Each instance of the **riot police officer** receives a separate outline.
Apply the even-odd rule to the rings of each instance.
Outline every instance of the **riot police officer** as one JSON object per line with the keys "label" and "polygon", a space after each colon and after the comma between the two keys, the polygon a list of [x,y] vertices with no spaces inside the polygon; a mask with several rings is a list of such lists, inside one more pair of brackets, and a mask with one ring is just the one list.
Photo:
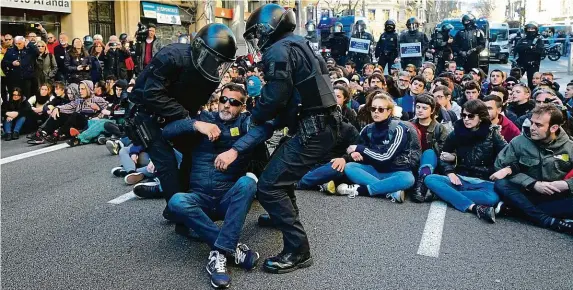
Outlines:
{"label": "riot police officer", "polygon": [[[191,45],[177,43],[166,46],[154,56],[150,63],[139,75],[129,98],[135,105],[135,111],[129,128],[132,133],[133,142],[147,147],[147,151],[155,166],[165,199],[169,201],[172,195],[185,189],[181,187],[180,178],[178,174],[178,166],[172,146],[162,137],[161,128],[173,121],[196,115],[202,105],[206,103],[213,92],[219,85],[222,77],[234,61],[237,48],[234,34],[227,26],[217,23],[205,25],[198,33]],[[183,164],[188,155],[189,144],[187,139],[173,140],[174,145],[183,155]],[[168,219],[172,218],[167,207],[163,216]],[[181,172],[181,177],[188,176],[187,172]]]}
{"label": "riot police officer", "polygon": [[305,37],[311,46],[313,50],[317,53],[319,48],[319,41],[317,35],[316,26],[314,21],[309,19],[305,25],[305,28],[307,32],[307,34]]}
{"label": "riot police officer", "polygon": [[273,273],[284,273],[312,265],[309,241],[290,196],[294,196],[294,184],[330,151],[337,138],[341,117],[333,92],[324,61],[313,53],[303,37],[292,34],[297,24],[293,10],[286,10],[278,4],[267,4],[260,7],[252,13],[246,23],[246,30],[244,37],[251,47],[261,51],[266,85],[262,88],[260,97],[252,112],[252,122],[259,125],[273,119],[277,128],[287,126],[292,137],[277,148],[267,166],[258,181],[258,200],[267,211],[275,226],[283,232],[284,249],[277,256],[266,259],[263,266],[264,270]]}
{"label": "riot police officer", "polygon": [[350,40],[346,35],[343,30],[343,26],[341,22],[336,22],[333,26],[331,34],[325,43],[325,47],[331,50],[331,57],[335,60],[338,65],[345,65],[346,61],[346,57],[348,52],[348,47]]}
{"label": "riot police officer", "polygon": [[532,90],[534,87],[532,82],[534,73],[539,71],[541,58],[544,51],[544,45],[538,30],[538,25],[534,22],[530,22],[526,24],[524,29],[525,37],[518,41],[515,47],[515,51],[518,55],[517,62],[518,65],[527,72],[528,85]]}
{"label": "riot police officer", "polygon": [[486,40],[483,31],[477,28],[475,17],[470,14],[465,14],[462,18],[463,30],[458,31],[454,38],[453,47],[454,51],[457,55],[457,62],[459,66],[463,66],[465,73],[469,73],[474,68],[479,68],[479,55],[486,45]]}
{"label": "riot police officer", "polygon": [[[406,25],[408,30],[403,32],[400,36],[399,41],[400,44],[407,44],[409,43],[418,44],[419,48],[419,56],[409,56],[405,55],[405,51],[400,51],[400,60],[402,69],[406,69],[407,64],[414,64],[417,68],[421,67],[423,60],[423,56],[429,45],[429,41],[425,33],[419,31],[420,23],[416,17],[412,17],[407,20]],[[418,52],[410,50],[408,53],[413,52]]]}
{"label": "riot police officer", "polygon": [[450,61],[453,57],[453,52],[452,48],[453,38],[450,34],[451,30],[454,28],[452,24],[444,23],[440,28],[435,37],[431,42],[430,46],[434,51],[434,55],[436,59],[436,75],[437,75],[445,70],[445,62]]}
{"label": "riot police officer", "polygon": [[390,68],[394,63],[398,55],[398,35],[395,30],[396,26],[395,21],[390,19],[385,22],[385,32],[381,35],[376,47],[375,51],[375,55],[378,59],[378,64],[382,67],[383,71],[388,64],[388,72],[390,75]]}
{"label": "riot police officer", "polygon": [[367,29],[366,24],[363,20],[358,20],[354,26],[354,31],[351,38],[355,38],[369,40],[370,44],[368,46],[368,51],[369,52],[365,53],[354,51],[349,52],[349,57],[356,65],[361,70],[365,64],[372,62],[371,51],[371,47],[374,41],[373,36],[365,30]]}

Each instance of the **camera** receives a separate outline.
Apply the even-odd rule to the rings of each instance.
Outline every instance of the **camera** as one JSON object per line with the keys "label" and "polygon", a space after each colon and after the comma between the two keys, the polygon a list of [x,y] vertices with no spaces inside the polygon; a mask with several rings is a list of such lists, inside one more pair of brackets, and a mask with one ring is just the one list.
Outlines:
{"label": "camera", "polygon": [[148,36],[148,30],[147,26],[146,26],[140,22],[139,22],[137,26],[138,26],[135,37],[138,42],[144,42]]}

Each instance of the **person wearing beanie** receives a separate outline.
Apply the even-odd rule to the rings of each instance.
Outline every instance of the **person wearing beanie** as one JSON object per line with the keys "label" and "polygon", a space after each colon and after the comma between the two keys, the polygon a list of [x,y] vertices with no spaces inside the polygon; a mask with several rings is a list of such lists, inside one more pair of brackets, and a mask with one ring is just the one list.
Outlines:
{"label": "person wearing beanie", "polygon": [[251,111],[254,107],[256,102],[256,98],[260,97],[262,85],[261,81],[259,77],[255,75],[254,75],[247,77],[247,91],[248,95],[247,104],[247,111]]}

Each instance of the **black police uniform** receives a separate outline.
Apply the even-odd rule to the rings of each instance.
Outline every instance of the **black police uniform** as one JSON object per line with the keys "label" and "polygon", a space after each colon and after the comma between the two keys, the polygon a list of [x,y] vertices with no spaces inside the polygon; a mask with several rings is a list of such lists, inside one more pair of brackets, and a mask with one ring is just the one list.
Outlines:
{"label": "black police uniform", "polygon": [[453,47],[454,52],[457,54],[457,58],[456,62],[459,66],[463,66],[465,73],[469,73],[472,68],[479,68],[479,55],[484,48],[485,48],[486,40],[483,32],[474,25],[472,25],[457,32],[454,38]]}
{"label": "black police uniform", "polygon": [[538,72],[540,68],[541,57],[544,51],[544,44],[542,39],[540,35],[528,35],[518,41],[516,45],[515,50],[518,55],[517,64],[526,71],[527,75],[528,83],[529,88],[534,89],[532,81],[534,73]]}
{"label": "black police uniform", "polygon": [[398,55],[399,49],[398,38],[398,34],[394,31],[390,32],[385,32],[381,35],[379,40],[376,46],[375,55],[378,59],[378,63],[384,70],[387,64],[389,73],[394,62]]}
{"label": "black police uniform", "polygon": [[453,54],[452,43],[448,43],[448,40],[453,39],[450,35],[448,30],[446,31],[440,31],[435,34],[435,38],[434,38],[429,46],[435,50],[434,56],[436,60],[436,75],[440,74],[441,72],[445,71],[445,62],[450,61]]}
{"label": "black police uniform", "polygon": [[417,42],[421,43],[421,47],[422,57],[401,57],[401,66],[405,71],[407,64],[413,64],[418,68],[422,66],[423,60],[423,56],[425,52],[429,46],[429,42],[428,38],[425,33],[420,31],[416,30],[414,31],[406,31],[402,32],[399,39],[399,43],[417,43]]}
{"label": "black police uniform", "polygon": [[[135,124],[144,124],[149,134],[147,141],[147,151],[156,168],[165,198],[167,201],[176,193],[186,189],[187,184],[180,182],[182,178],[189,175],[182,171],[178,176],[178,164],[172,147],[169,142],[162,137],[161,128],[170,122],[196,115],[199,110],[208,100],[212,92],[219,86],[219,82],[207,80],[193,64],[192,59],[191,45],[177,43],[166,46],[155,55],[151,62],[140,74],[129,98],[136,106],[137,113],[135,117]],[[175,147],[183,153],[184,161],[190,148],[190,140],[184,137],[173,141]]]}
{"label": "black police uniform", "polygon": [[[357,68],[361,70],[365,64],[370,63],[372,62],[372,58],[370,50],[368,53],[350,52],[348,54],[349,58],[355,63]],[[369,40],[371,45],[373,44],[374,40],[373,36],[368,32],[364,31],[362,32],[355,32],[352,36],[352,38],[364,39]]]}
{"label": "black police uniform", "polygon": [[324,42],[325,47],[331,50],[330,56],[335,60],[338,65],[344,66],[346,62],[350,38],[347,37],[344,32],[335,32],[337,33],[332,33],[325,43]]}

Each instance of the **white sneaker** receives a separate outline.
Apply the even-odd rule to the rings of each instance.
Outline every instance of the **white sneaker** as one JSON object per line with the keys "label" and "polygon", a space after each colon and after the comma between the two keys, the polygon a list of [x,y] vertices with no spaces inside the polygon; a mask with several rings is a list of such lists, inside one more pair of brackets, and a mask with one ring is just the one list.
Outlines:
{"label": "white sneaker", "polygon": [[352,198],[358,195],[358,191],[357,190],[360,185],[356,184],[350,185],[343,183],[337,187],[336,192],[340,195],[347,195]]}
{"label": "white sneaker", "polygon": [[398,191],[393,193],[388,193],[385,197],[389,199],[393,202],[399,203],[403,203],[405,199],[405,191],[403,190]]}

